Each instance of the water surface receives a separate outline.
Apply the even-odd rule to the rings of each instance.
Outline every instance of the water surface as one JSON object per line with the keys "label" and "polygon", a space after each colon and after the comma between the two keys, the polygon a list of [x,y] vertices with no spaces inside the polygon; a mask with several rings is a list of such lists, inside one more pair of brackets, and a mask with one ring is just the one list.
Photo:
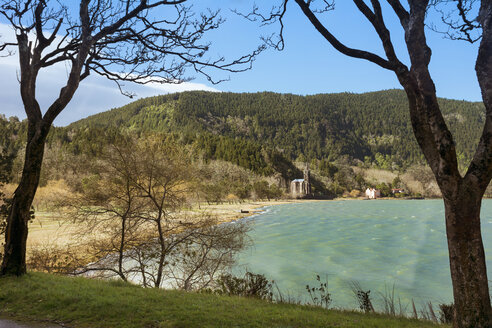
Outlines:
{"label": "water surface", "polygon": [[[315,285],[315,275],[319,274],[323,278],[327,277],[334,306],[353,308],[357,306],[350,287],[351,281],[358,281],[364,289],[370,290],[376,304],[386,289],[391,290],[395,285],[395,293],[406,304],[413,298],[417,304],[429,301],[435,303],[452,302],[452,294],[444,219],[444,209],[442,200],[349,200],[312,202],[270,206],[265,213],[252,218],[254,230],[250,233],[255,246],[240,255],[238,270],[244,269],[263,274],[276,281],[282,291],[295,297],[302,298],[306,296],[305,284]],[[492,242],[492,200],[484,200],[482,207],[482,229],[490,277],[492,277]]]}

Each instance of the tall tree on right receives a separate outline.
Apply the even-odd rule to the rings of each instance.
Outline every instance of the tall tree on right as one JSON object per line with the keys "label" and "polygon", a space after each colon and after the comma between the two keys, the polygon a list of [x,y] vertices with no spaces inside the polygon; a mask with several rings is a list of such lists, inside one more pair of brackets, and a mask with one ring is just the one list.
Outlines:
{"label": "tall tree on right", "polygon": [[[331,1],[301,0],[291,0],[296,3],[311,24],[336,50],[345,55],[370,61],[385,69],[393,71],[407,94],[412,127],[418,143],[434,174],[443,196],[445,207],[446,228],[455,306],[454,327],[492,327],[492,315],[484,250],[481,233],[480,209],[483,195],[492,177],[492,0],[451,0],[447,1],[409,0],[404,3],[398,0],[386,0],[391,10],[396,14],[403,29],[406,47],[411,65],[405,65],[397,55],[390,36],[390,32],[383,19],[384,13],[379,0],[352,0],[357,8],[371,24],[381,41],[385,57],[380,56],[372,52],[351,48],[342,43],[320,20],[319,15],[335,8]],[[451,32],[450,36],[472,42],[476,41],[480,42],[475,68],[486,111],[485,122],[482,135],[475,153],[466,173],[462,176],[458,169],[455,143],[441,112],[437,99],[435,86],[429,70],[431,50],[426,41],[426,20],[429,7],[440,3],[448,6],[455,5],[457,15],[455,19],[447,21]],[[283,20],[288,8],[288,0],[283,0],[266,15],[257,6],[245,17],[251,20],[259,20],[262,24],[281,23],[280,38],[276,40],[270,38],[265,41],[278,50],[283,50]],[[472,19],[468,17],[472,13],[474,5],[478,6],[478,16]],[[477,39],[471,33],[482,30]]]}

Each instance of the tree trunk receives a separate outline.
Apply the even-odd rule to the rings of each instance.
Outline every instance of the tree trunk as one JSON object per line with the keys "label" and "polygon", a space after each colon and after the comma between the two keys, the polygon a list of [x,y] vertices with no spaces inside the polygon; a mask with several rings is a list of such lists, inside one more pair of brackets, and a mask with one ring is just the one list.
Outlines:
{"label": "tree trunk", "polygon": [[30,218],[30,210],[39,182],[46,137],[51,125],[45,124],[42,120],[35,123],[29,121],[28,132],[28,140],[26,148],[25,161],[21,179],[19,185],[14,194],[7,222],[7,226],[5,236],[5,249],[3,261],[0,271],[0,275],[15,275],[19,276],[26,273],[26,246],[28,231],[28,222]]}
{"label": "tree trunk", "polygon": [[[413,75],[410,79],[402,81],[408,97],[413,130],[416,138],[436,179],[443,196],[445,207],[446,226],[450,266],[455,308],[454,328],[488,328],[492,327],[492,313],[488,285],[485,256],[481,233],[480,209],[484,188],[477,179],[467,178],[461,178],[457,166],[454,143],[444,124],[435,95],[435,90],[429,82],[427,85]],[[439,130],[439,134],[431,130]],[[437,134],[438,140],[434,139]]]}
{"label": "tree trunk", "polygon": [[159,236],[158,237],[160,249],[159,261],[158,264],[157,273],[157,277],[155,283],[155,288],[160,288],[162,282],[165,263],[166,251],[166,247],[165,242],[166,244],[164,233],[162,227],[162,223],[160,218],[156,220],[158,231]]}
{"label": "tree trunk", "polygon": [[123,217],[122,222],[120,240],[120,245],[118,251],[118,275],[120,276],[122,280],[126,282],[128,280],[127,279],[123,271],[123,266],[126,238],[125,240],[126,234],[126,224],[127,218],[125,213],[125,217]]}
{"label": "tree trunk", "polygon": [[461,190],[455,199],[445,199],[445,213],[451,275],[453,287],[455,314],[454,327],[459,328],[470,327],[479,328],[492,327],[492,317],[484,249],[481,235],[480,212],[482,198],[480,194],[469,189]]}

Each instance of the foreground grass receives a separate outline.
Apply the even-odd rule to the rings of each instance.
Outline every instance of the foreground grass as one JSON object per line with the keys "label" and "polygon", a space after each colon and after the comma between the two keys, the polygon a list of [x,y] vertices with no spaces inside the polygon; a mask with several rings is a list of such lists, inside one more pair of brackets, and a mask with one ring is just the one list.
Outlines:
{"label": "foreground grass", "polygon": [[105,281],[57,276],[40,273],[30,273],[21,278],[11,277],[0,278],[0,317],[37,321],[61,322],[70,327],[122,327],[296,327],[437,327],[433,324],[428,322],[372,314],[368,315],[357,312],[328,310],[306,306],[283,304],[275,304],[253,299],[176,291],[146,289],[118,281]]}

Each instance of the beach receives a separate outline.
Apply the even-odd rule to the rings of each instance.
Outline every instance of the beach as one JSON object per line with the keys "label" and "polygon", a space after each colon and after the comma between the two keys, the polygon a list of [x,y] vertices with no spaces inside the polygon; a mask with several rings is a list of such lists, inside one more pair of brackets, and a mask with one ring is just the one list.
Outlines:
{"label": "beach", "polygon": [[[61,246],[71,244],[77,242],[80,237],[77,233],[78,229],[77,224],[72,221],[70,217],[61,213],[46,211],[36,211],[34,219],[29,224],[28,248],[37,247],[48,244]],[[193,204],[190,208],[184,210],[183,213],[194,215],[201,213],[211,215],[216,217],[219,223],[229,222],[255,215],[263,212],[262,207],[303,202],[311,202],[314,200],[290,199],[274,200],[269,201],[263,200],[250,200],[243,202],[230,203],[226,202],[217,204],[197,203]]]}

